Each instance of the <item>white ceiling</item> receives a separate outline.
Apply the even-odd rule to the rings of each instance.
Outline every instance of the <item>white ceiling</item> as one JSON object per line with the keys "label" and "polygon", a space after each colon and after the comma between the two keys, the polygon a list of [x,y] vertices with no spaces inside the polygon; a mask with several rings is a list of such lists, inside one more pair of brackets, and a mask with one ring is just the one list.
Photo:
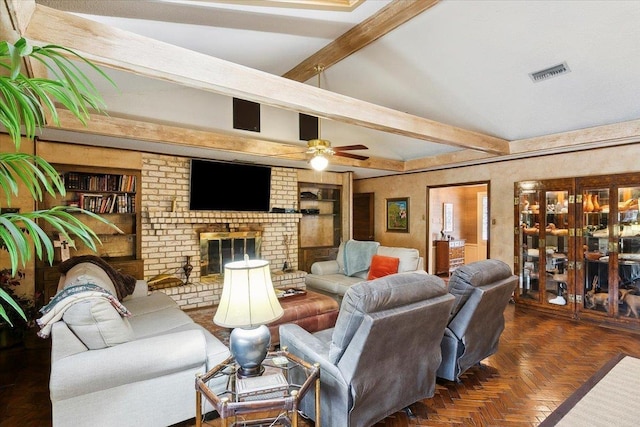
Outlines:
{"label": "white ceiling", "polygon": [[[451,125],[512,141],[636,119],[640,119],[640,1],[467,1],[443,0],[403,25],[327,69],[320,80],[323,89]],[[350,12],[306,8],[246,6],[246,2],[143,0],[132,1],[36,0],[39,4],[75,13],[89,19],[280,76],[388,4],[390,0],[366,0]],[[231,124],[231,101],[228,97],[116,71],[108,70],[118,85],[117,89],[101,85],[110,114],[237,134],[304,146],[298,139],[297,113],[263,106],[261,134],[233,130]],[[363,144],[370,148],[357,154],[399,160],[418,159],[461,149],[323,119],[321,136],[332,141],[333,146]],[[309,167],[273,157],[262,157],[180,148],[160,144],[70,135],[64,132],[49,131],[52,138],[203,157]],[[571,72],[545,81],[534,83],[528,74],[566,61]],[[354,170],[356,178],[384,175],[385,171],[332,165],[331,170]],[[315,76],[306,83],[318,85]]]}

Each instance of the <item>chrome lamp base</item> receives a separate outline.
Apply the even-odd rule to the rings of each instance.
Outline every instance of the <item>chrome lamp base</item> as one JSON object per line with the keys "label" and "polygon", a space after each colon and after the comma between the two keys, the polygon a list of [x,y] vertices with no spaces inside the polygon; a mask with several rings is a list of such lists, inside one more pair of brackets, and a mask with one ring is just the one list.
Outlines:
{"label": "chrome lamp base", "polygon": [[240,367],[237,373],[238,377],[242,378],[258,376],[265,372],[262,363],[266,356],[270,345],[271,338],[268,326],[261,325],[252,329],[234,328],[231,333],[229,343],[231,353]]}

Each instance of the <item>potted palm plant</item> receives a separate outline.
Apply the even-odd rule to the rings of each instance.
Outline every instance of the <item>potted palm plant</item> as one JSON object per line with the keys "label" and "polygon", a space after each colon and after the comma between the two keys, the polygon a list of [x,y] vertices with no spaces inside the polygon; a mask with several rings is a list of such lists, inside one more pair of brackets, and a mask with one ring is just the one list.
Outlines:
{"label": "potted palm plant", "polygon": [[[45,192],[55,196],[65,194],[64,182],[55,169],[45,160],[36,155],[19,152],[22,131],[27,139],[33,139],[38,131],[45,125],[48,117],[51,123],[59,125],[57,109],[61,104],[84,124],[89,118],[91,111],[103,112],[104,104],[102,98],[88,77],[70,58],[85,64],[112,83],[108,76],[94,64],[71,50],[57,45],[30,46],[24,38],[12,44],[7,41],[0,41],[0,123],[9,134],[16,150],[0,153],[0,186],[9,205],[13,197],[18,195],[19,183],[23,184],[34,200],[41,201]],[[51,239],[40,226],[43,222],[51,225],[60,235],[71,241],[72,235],[94,251],[100,242],[98,236],[74,215],[75,211],[84,213],[104,222],[108,222],[96,215],[78,208],[57,206],[50,209],[28,212],[0,213],[0,246],[9,253],[11,277],[16,275],[20,266],[24,266],[35,255],[52,263],[54,255],[54,246]],[[0,287],[0,323],[13,324],[7,310],[14,311],[26,322],[27,318],[20,304],[4,289]],[[50,78],[31,77],[23,72],[23,64],[25,60],[41,62],[49,72]]]}

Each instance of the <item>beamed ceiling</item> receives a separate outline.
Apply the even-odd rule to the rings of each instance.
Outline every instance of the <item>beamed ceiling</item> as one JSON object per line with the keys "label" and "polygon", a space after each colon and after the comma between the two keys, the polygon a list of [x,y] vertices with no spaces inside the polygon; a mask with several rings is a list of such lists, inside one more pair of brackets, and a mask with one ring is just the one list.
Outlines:
{"label": "beamed ceiling", "polygon": [[[117,84],[115,88],[97,80],[107,104],[108,116],[94,115],[86,127],[64,113],[60,128],[50,127],[43,132],[42,139],[107,146],[196,157],[308,168],[308,155],[298,133],[298,112],[320,117],[321,135],[335,146],[362,144],[369,148],[353,152],[370,158],[361,160],[332,156],[329,171],[353,171],[356,178],[429,170],[637,142],[640,131],[640,48],[639,37],[640,2],[596,1],[454,1],[420,0],[178,1],[0,0],[1,38],[12,41],[22,36],[35,44],[56,44],[69,47],[101,65]],[[231,124],[232,97],[261,103],[261,132],[234,130]],[[566,62],[571,72],[536,83],[528,73]],[[318,64],[325,68],[319,77],[314,69]],[[30,71],[37,76],[43,71],[35,67]]]}

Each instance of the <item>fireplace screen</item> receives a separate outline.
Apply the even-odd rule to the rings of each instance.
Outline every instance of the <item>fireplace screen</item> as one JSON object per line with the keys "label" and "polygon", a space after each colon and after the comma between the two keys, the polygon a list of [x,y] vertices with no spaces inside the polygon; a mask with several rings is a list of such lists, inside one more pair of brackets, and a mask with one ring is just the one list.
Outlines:
{"label": "fireplace screen", "polygon": [[244,260],[244,254],[248,255],[250,259],[257,259],[260,254],[260,248],[261,236],[260,232],[254,231],[248,232],[218,232],[200,233],[201,271],[201,276],[218,275],[224,273],[224,265],[230,262]]}

